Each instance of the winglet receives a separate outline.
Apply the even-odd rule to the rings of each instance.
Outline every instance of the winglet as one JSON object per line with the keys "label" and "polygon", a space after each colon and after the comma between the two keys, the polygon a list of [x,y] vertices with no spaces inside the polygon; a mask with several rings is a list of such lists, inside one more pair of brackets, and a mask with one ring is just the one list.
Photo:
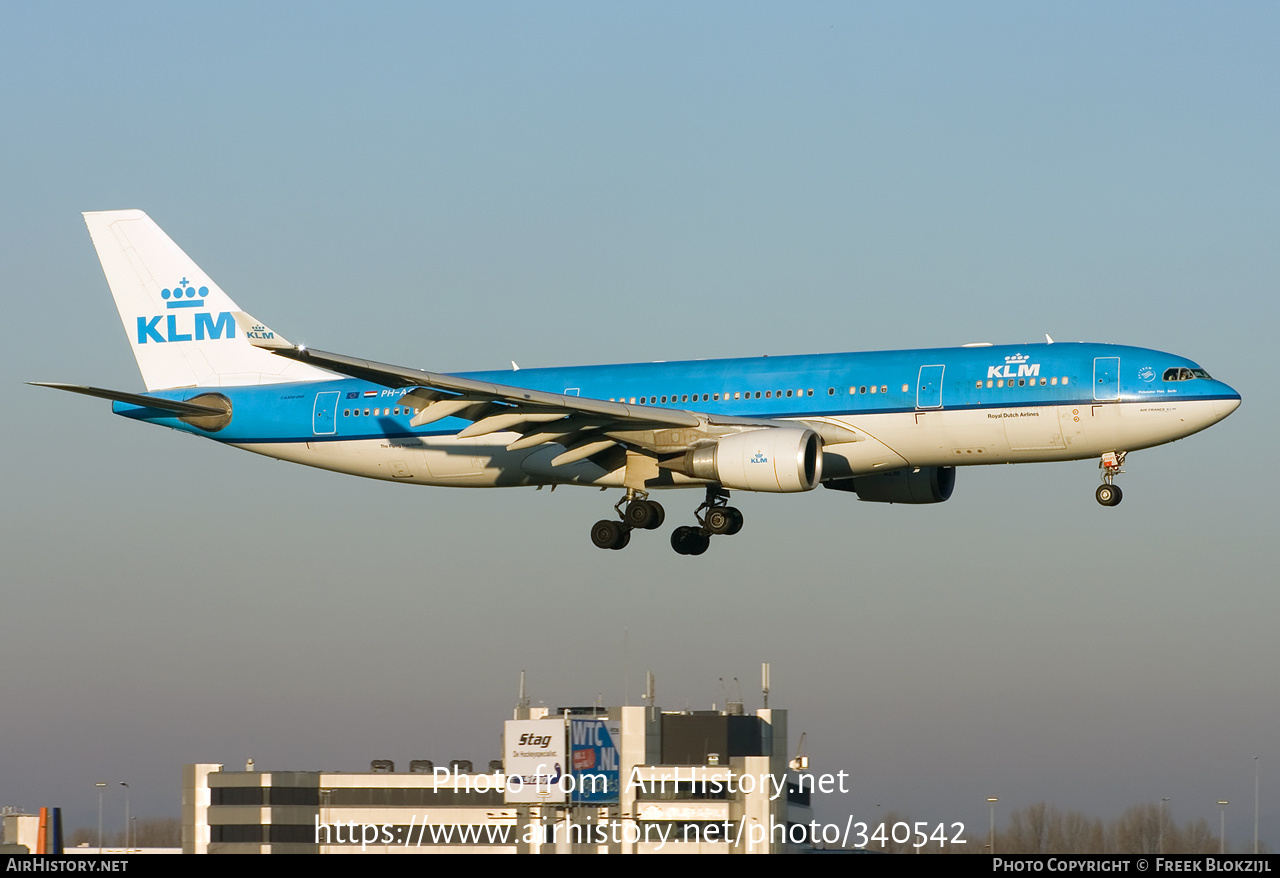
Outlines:
{"label": "winglet", "polygon": [[235,321],[251,344],[255,347],[270,350],[291,349],[295,346],[244,311],[237,311],[232,314]]}

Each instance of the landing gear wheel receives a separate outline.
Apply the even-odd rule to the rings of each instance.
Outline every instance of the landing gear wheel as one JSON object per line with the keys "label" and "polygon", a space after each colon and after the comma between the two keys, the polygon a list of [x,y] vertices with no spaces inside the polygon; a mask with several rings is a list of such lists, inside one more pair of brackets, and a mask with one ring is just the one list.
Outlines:
{"label": "landing gear wheel", "polygon": [[600,520],[593,525],[591,531],[591,538],[594,545],[602,549],[621,549],[629,543],[630,531],[620,522],[609,520]]}
{"label": "landing gear wheel", "polygon": [[726,507],[725,511],[732,519],[732,523],[730,527],[726,532],[727,535],[734,535],[741,531],[744,523],[744,518],[742,513],[735,507]]}
{"label": "landing gear wheel", "polygon": [[660,527],[665,518],[665,513],[661,505],[654,501],[639,499],[631,501],[627,506],[624,516],[626,524],[633,528],[651,530]]}
{"label": "landing gear wheel", "polygon": [[692,555],[700,555],[707,551],[710,541],[709,536],[698,530],[694,529],[687,542],[687,554]]}
{"label": "landing gear wheel", "polygon": [[707,512],[705,518],[705,527],[710,534],[729,534],[736,520],[730,513],[729,507],[714,507]]}
{"label": "landing gear wheel", "polygon": [[1122,500],[1123,494],[1120,488],[1114,485],[1105,484],[1098,487],[1095,497],[1100,504],[1109,507],[1113,507],[1119,504]]}
{"label": "landing gear wheel", "polygon": [[699,555],[705,552],[709,546],[709,537],[702,533],[699,529],[687,526],[680,526],[673,531],[671,537],[671,545],[678,554],[687,555]]}

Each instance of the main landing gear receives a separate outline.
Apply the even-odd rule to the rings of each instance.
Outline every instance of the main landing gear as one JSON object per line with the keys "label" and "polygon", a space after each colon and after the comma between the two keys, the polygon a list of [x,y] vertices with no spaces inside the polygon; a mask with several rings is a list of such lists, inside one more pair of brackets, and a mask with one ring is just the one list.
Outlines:
{"label": "main landing gear", "polygon": [[742,513],[736,508],[727,505],[730,492],[718,486],[711,485],[706,488],[706,500],[694,513],[700,527],[682,526],[675,529],[671,537],[672,548],[680,555],[700,555],[708,549],[711,535],[734,535],[742,529],[744,519]]}
{"label": "main landing gear", "polygon": [[[683,555],[700,555],[708,549],[711,535],[734,535],[742,529],[744,518],[738,509],[728,505],[729,492],[718,486],[708,486],[705,501],[694,513],[699,526],[682,526],[675,529],[671,536],[671,545],[676,552]],[[615,507],[621,520],[602,520],[595,523],[591,530],[591,540],[598,548],[620,550],[629,544],[631,533],[633,529],[650,530],[660,528],[665,518],[665,512],[660,504],[647,498],[647,494],[630,488]]]}
{"label": "main landing gear", "polygon": [[[591,528],[591,540],[598,548],[619,550],[626,547],[630,540],[630,534],[633,529],[653,530],[661,526],[665,519],[665,511],[659,503],[647,499],[647,494],[630,489],[615,507],[622,521],[603,520],[596,522]],[[621,507],[626,504],[625,510]]]}
{"label": "main landing gear", "polygon": [[1122,468],[1127,452],[1108,452],[1102,456],[1098,467],[1102,470],[1103,484],[1098,488],[1095,495],[1099,504],[1110,507],[1118,505],[1123,497],[1123,493],[1119,487],[1112,483],[1115,476],[1124,472]]}

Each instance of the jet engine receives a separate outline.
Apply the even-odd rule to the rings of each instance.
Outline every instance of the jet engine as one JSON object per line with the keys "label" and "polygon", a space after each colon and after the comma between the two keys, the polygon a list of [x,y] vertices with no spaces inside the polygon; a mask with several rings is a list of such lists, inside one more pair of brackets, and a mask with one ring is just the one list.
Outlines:
{"label": "jet engine", "polygon": [[905,468],[846,479],[835,480],[824,483],[826,488],[854,492],[862,501],[913,504],[926,504],[946,501],[952,494],[955,482],[955,467],[921,467],[917,468]]}
{"label": "jet engine", "polygon": [[798,428],[765,428],[729,435],[713,442],[693,447],[682,457],[662,464],[692,477],[718,483],[727,489],[777,493],[809,491],[816,487],[821,480],[822,464],[822,442],[813,430]]}

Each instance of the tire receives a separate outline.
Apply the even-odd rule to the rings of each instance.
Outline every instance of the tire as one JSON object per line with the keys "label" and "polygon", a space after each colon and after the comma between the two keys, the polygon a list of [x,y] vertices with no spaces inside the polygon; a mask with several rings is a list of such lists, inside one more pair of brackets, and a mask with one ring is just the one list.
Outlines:
{"label": "tire", "polygon": [[625,530],[620,522],[609,520],[600,520],[591,527],[591,540],[596,547],[603,549],[610,549],[615,548]]}
{"label": "tire", "polygon": [[741,531],[744,523],[744,515],[735,507],[726,507],[726,512],[730,515],[733,520],[731,527],[726,533],[729,535],[734,535]]}
{"label": "tire", "polygon": [[690,536],[687,554],[692,555],[700,555],[707,551],[710,543],[710,537],[698,531],[694,530]]}
{"label": "tire", "polygon": [[660,526],[665,516],[661,506],[655,502],[641,499],[642,500],[634,500],[627,506],[624,517],[627,525],[636,529],[652,530]]}
{"label": "tire", "polygon": [[649,529],[657,529],[661,527],[665,520],[665,511],[661,504],[656,501],[647,501],[656,512],[656,519]]}
{"label": "tire", "polygon": [[726,534],[730,532],[733,525],[734,519],[727,507],[716,507],[708,510],[705,518],[706,528],[711,534]]}
{"label": "tire", "polygon": [[686,526],[682,526],[677,528],[672,532],[670,540],[673,550],[682,555],[689,554],[688,548],[690,535],[696,533],[693,528]]}
{"label": "tire", "polygon": [[631,536],[631,531],[625,527],[620,529],[620,534],[618,539],[610,548],[614,550],[620,550],[624,548],[629,544]]}
{"label": "tire", "polygon": [[1104,484],[1098,487],[1095,495],[1098,503],[1107,507],[1112,507],[1119,504],[1122,498],[1122,492],[1118,486]]}

